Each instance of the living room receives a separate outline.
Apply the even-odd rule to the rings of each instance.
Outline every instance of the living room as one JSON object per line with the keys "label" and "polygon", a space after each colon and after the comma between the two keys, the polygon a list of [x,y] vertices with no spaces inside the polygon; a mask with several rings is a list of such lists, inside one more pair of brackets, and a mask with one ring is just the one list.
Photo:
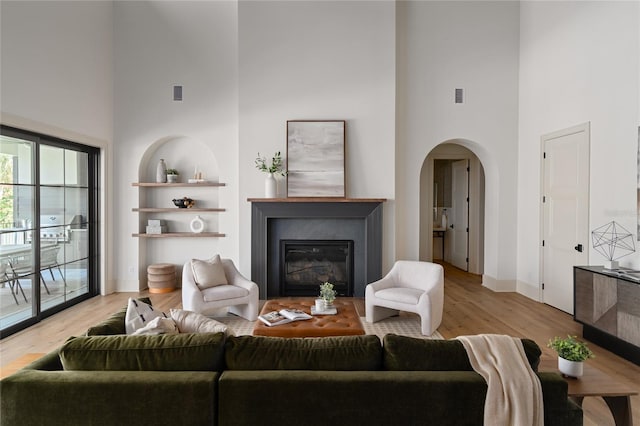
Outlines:
{"label": "living room", "polygon": [[[385,198],[381,271],[388,271],[396,259],[430,260],[430,247],[421,250],[421,173],[426,159],[436,146],[447,142],[464,146],[478,156],[486,173],[482,281],[497,288],[507,288],[540,302],[541,274],[541,135],[590,122],[589,230],[614,220],[633,231],[637,225],[637,177],[638,127],[640,120],[639,9],[638,2],[395,2],[391,1],[323,2],[215,1],[101,2],[2,2],[2,124],[101,148],[101,295],[144,290],[147,265],[158,261],[181,265],[191,258],[205,259],[218,252],[232,258],[244,276],[251,277],[251,198],[264,196],[264,175],[255,169],[254,157],[286,151],[286,121],[295,119],[346,120],[346,193],[351,198]],[[156,160],[162,151],[169,166],[179,168],[185,180],[197,166],[208,179],[227,183],[215,195],[226,212],[205,218],[207,229],[226,234],[223,238],[145,240],[131,236],[140,231],[140,219],[131,209],[139,205],[139,191],[131,183],[152,179]],[[606,260],[586,242],[589,264],[598,265]],[[640,255],[635,253],[620,260],[623,266],[640,269]],[[210,157],[204,164],[194,152],[180,146],[199,147]],[[456,88],[464,88],[464,104],[453,102]],[[173,86],[183,86],[182,101],[173,101]],[[279,180],[279,194],[286,197],[285,179]]]}

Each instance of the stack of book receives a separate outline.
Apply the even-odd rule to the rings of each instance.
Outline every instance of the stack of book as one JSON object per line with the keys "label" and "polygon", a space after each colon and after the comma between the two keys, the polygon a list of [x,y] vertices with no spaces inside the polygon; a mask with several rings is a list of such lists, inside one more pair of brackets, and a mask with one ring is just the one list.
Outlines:
{"label": "stack of book", "polygon": [[149,219],[146,228],[146,233],[149,234],[159,234],[166,233],[167,231],[167,227],[164,220],[154,219]]}
{"label": "stack of book", "polygon": [[313,317],[306,312],[296,309],[283,309],[279,311],[274,311],[260,315],[258,319],[264,323],[269,326],[275,326],[295,321],[306,320],[310,319]]}

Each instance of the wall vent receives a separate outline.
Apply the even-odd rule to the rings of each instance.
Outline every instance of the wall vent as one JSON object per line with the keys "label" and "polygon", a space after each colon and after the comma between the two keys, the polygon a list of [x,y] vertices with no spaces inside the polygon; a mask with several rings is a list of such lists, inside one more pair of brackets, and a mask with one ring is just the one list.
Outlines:
{"label": "wall vent", "polygon": [[464,96],[464,89],[460,88],[456,88],[455,91],[455,102],[456,104],[460,104],[464,103],[463,94]]}
{"label": "wall vent", "polygon": [[183,87],[179,85],[174,85],[173,88],[173,100],[176,101],[182,101],[183,99],[183,93],[182,91]]}

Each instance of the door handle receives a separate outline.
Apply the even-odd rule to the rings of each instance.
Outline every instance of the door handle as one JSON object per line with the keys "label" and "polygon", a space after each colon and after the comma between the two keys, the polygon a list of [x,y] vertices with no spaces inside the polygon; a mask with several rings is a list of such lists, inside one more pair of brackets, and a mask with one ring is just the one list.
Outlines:
{"label": "door handle", "polygon": [[452,229],[454,229],[454,225],[452,223],[449,227]]}
{"label": "door handle", "polygon": [[579,252],[583,252],[583,245],[581,244],[579,244],[575,246],[574,249]]}

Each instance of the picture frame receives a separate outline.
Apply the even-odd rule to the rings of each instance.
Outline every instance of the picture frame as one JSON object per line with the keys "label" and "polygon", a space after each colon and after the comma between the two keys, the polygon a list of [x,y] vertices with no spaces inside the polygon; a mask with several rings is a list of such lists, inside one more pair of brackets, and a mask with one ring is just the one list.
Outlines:
{"label": "picture frame", "polygon": [[342,198],[346,197],[345,170],[345,144],[346,120],[287,120],[287,197],[331,197]]}

